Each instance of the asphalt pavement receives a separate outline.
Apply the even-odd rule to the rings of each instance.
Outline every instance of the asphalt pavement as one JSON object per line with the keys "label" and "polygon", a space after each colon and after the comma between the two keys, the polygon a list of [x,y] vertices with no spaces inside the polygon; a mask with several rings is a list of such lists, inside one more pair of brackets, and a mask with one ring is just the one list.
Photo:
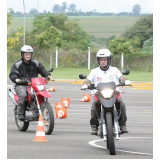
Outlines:
{"label": "asphalt pavement", "polygon": [[90,94],[90,91],[80,91],[81,83],[66,82],[64,83],[59,81],[53,82],[48,83],[47,88],[52,88],[50,87],[55,86],[56,92],[49,92],[52,96],[49,100],[55,115],[55,103],[61,101],[61,98],[70,98],[70,105],[67,111],[67,119],[57,119],[55,116],[55,127],[51,135],[46,135],[46,139],[48,140],[48,143],[38,142],[32,142],[35,138],[37,126],[38,122],[31,122],[29,127],[26,132],[20,132],[17,128],[14,120],[14,116],[13,111],[14,105],[11,100],[8,96],[8,88],[13,84],[8,78],[7,83],[7,158],[10,159],[153,159],[153,90],[150,88],[146,89],[146,88],[137,89],[137,88],[122,87],[119,89],[125,92],[122,96],[122,98],[126,106],[127,114],[127,128],[129,131],[129,133],[121,135],[119,140],[115,140],[116,151],[116,155],[114,156],[109,155],[109,151],[106,148],[106,143],[100,137],[91,135],[90,133],[91,129],[90,124],[90,110],[92,102],[80,102],[80,100],[84,94]]}

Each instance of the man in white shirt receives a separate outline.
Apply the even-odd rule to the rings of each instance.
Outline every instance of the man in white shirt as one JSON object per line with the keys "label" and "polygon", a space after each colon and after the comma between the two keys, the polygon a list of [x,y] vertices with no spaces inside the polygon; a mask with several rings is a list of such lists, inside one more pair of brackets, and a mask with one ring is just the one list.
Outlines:
{"label": "man in white shirt", "polygon": [[[82,89],[87,89],[88,87],[88,83],[89,85],[92,80],[93,84],[95,84],[95,88],[97,86],[99,82],[109,82],[114,81],[117,85],[120,82],[130,86],[131,82],[125,78],[119,70],[115,67],[110,66],[111,62],[112,55],[110,51],[107,49],[102,49],[97,52],[97,61],[99,65],[100,66],[96,68],[91,70],[91,71],[84,83],[82,87]],[[97,119],[96,113],[95,111],[95,107],[98,109],[96,109],[99,115],[100,113],[100,107],[98,107],[99,104],[95,101],[94,101],[91,108],[91,116],[90,123],[92,131],[91,132],[92,135],[97,135],[98,128],[99,124],[99,122]],[[121,96],[117,102],[116,106],[119,105],[121,110],[121,115],[119,119],[119,123],[120,127],[122,133],[128,133],[128,131],[126,128],[126,119],[127,121],[125,105],[123,102]],[[91,94],[95,94],[96,92],[96,90],[91,90]],[[119,88],[115,88],[118,90],[119,90]]]}

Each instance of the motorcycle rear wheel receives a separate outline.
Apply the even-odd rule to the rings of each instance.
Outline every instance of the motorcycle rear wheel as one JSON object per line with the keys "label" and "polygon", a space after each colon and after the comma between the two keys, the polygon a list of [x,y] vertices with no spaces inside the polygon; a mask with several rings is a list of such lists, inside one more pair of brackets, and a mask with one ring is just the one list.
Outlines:
{"label": "motorcycle rear wheel", "polygon": [[110,155],[115,155],[116,154],[115,147],[114,137],[113,130],[112,115],[112,113],[110,112],[106,112],[106,123],[107,135],[107,139],[106,143],[108,150],[109,148]]}
{"label": "motorcycle rear wheel", "polygon": [[47,102],[43,102],[41,105],[40,109],[41,108],[44,124],[44,128],[45,132],[46,135],[50,135],[52,132],[54,128],[54,115],[51,105]]}
{"label": "motorcycle rear wheel", "polygon": [[26,131],[27,130],[29,126],[29,122],[24,122],[19,120],[17,115],[16,117],[15,115],[15,120],[17,127],[20,131]]}

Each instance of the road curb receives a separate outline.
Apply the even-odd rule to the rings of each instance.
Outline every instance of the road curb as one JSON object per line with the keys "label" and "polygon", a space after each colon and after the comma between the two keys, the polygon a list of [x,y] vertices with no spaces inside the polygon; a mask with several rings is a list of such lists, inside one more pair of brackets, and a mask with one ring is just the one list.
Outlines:
{"label": "road curb", "polygon": [[[135,89],[144,89],[153,90],[153,82],[145,82],[135,81],[131,81],[132,88]],[[83,85],[84,80],[70,79],[55,79],[55,81],[51,81],[49,82],[53,82],[68,83],[75,84],[79,84]],[[7,85],[7,88],[9,88],[13,85]]]}

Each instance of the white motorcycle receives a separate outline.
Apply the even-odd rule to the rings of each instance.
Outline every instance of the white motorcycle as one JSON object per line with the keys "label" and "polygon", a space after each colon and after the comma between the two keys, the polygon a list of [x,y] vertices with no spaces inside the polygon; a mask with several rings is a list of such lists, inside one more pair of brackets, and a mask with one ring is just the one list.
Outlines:
{"label": "white motorcycle", "polygon": [[[120,91],[117,91],[116,88],[120,86],[126,86],[126,85],[121,83],[117,85],[116,86],[115,82],[110,82],[106,83],[99,83],[96,88],[94,84],[90,84],[90,86],[88,86],[88,89],[92,90],[94,89],[98,90],[94,96],[93,97],[96,104],[100,104],[94,108],[96,112],[96,116],[98,117],[99,121],[99,135],[102,139],[103,137],[105,142],[106,140],[106,145],[109,150],[111,156],[116,154],[115,147],[115,139],[118,140],[121,133],[120,127],[118,121],[119,118],[121,113],[120,112],[120,106],[118,107],[115,105],[120,96]],[[81,74],[79,76],[80,79],[85,79],[87,75]],[[128,75],[129,74],[129,70],[125,70],[122,74],[124,75]],[[100,117],[97,112],[98,106],[100,106]]]}

